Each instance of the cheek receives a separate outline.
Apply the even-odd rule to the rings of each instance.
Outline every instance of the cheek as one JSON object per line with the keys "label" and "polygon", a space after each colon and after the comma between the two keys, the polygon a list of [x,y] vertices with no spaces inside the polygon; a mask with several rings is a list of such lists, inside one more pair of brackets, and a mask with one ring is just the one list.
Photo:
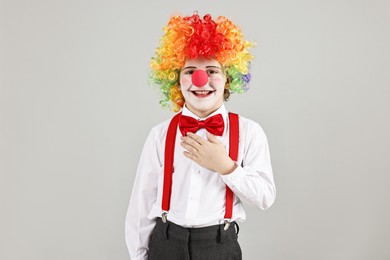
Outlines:
{"label": "cheek", "polygon": [[219,84],[223,81],[222,80],[221,78],[216,78],[211,80],[213,81],[211,82],[218,84]]}
{"label": "cheek", "polygon": [[187,86],[192,84],[192,82],[191,77],[185,76],[184,76],[180,78],[180,85],[183,86]]}
{"label": "cheek", "polygon": [[210,80],[210,83],[215,87],[220,86],[218,87],[223,87],[224,89],[225,84],[225,80],[223,78],[217,77],[219,78],[214,78]]}

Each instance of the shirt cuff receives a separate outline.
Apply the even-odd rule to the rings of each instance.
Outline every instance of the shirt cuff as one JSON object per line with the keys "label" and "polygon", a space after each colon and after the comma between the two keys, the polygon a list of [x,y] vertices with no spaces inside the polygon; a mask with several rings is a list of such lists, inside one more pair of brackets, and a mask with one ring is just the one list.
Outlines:
{"label": "shirt cuff", "polygon": [[220,175],[222,179],[228,187],[229,186],[232,190],[235,188],[240,186],[240,183],[244,175],[242,166],[237,165],[236,169],[232,172],[229,174],[224,175]]}

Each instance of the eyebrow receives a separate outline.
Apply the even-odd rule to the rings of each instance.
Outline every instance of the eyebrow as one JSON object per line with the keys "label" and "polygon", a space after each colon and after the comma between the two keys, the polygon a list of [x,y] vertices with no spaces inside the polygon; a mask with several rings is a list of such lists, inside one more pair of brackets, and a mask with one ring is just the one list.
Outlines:
{"label": "eyebrow", "polygon": [[[188,66],[184,68],[183,69],[183,70],[188,69],[197,69],[197,67],[195,66]],[[206,68],[213,68],[222,69],[222,68],[218,66],[210,65],[211,66],[206,66]]]}
{"label": "eyebrow", "polygon": [[191,68],[192,69],[196,69],[196,67],[194,66],[188,66],[184,68],[183,69],[183,70]]}
{"label": "eyebrow", "polygon": [[214,68],[223,69],[221,67],[217,66],[206,66],[206,68]]}

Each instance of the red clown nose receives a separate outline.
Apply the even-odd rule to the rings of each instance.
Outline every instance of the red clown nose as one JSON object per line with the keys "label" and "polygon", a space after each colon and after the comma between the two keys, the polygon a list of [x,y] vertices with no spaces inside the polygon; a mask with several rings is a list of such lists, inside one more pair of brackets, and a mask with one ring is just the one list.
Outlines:
{"label": "red clown nose", "polygon": [[201,87],[205,86],[208,82],[208,74],[203,70],[195,70],[192,75],[192,83],[197,87]]}

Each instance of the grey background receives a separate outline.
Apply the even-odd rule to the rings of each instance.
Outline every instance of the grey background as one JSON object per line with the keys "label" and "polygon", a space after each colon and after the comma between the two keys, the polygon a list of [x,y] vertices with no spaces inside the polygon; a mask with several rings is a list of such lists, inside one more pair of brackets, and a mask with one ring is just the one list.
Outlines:
{"label": "grey background", "polygon": [[243,95],[233,95],[226,107],[260,123],[268,136],[277,190],[277,200],[271,209],[263,211],[247,207],[248,219],[241,227],[240,239],[245,259],[290,260],[331,260],[390,259],[390,207],[389,203],[390,133],[390,1],[361,0],[233,1],[176,1],[64,0],[50,1],[2,0],[0,6],[0,248],[0,260],[88,260],[129,259],[124,239],[124,220],[141,149],[150,127],[172,116],[171,112],[160,108],[158,91],[146,84],[150,61],[169,16],[176,13],[190,15],[196,9],[201,14],[224,15],[241,26],[246,37],[259,43],[253,51],[256,59],[252,67],[253,79],[250,91]]}

